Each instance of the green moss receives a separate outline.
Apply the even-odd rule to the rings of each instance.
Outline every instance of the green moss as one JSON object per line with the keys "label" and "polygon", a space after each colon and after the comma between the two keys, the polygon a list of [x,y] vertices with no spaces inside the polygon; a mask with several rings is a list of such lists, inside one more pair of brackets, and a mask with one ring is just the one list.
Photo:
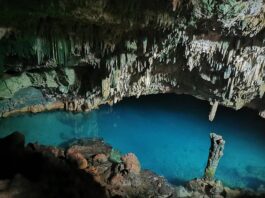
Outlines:
{"label": "green moss", "polygon": [[210,179],[210,180],[214,179],[216,169],[212,168],[208,168],[205,172],[205,178]]}
{"label": "green moss", "polygon": [[110,161],[117,163],[121,163],[121,154],[118,150],[114,149],[112,149],[110,155],[109,160],[110,158]]}

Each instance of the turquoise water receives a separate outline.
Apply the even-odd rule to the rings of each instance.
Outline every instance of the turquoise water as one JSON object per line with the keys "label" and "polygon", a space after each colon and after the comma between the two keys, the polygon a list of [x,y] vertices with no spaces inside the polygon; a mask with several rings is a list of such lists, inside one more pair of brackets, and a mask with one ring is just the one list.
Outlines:
{"label": "turquoise water", "polygon": [[224,108],[219,108],[215,121],[211,123],[207,120],[209,109],[208,103],[187,96],[165,95],[158,95],[154,96],[146,96],[139,99],[132,98],[126,99],[113,107],[103,106],[99,109],[89,113],[81,113],[75,114],[67,112],[51,112],[36,114],[35,115],[29,114],[0,120],[0,136],[3,137],[14,131],[19,131],[26,135],[26,142],[36,142],[48,145],[60,145],[69,140],[74,138],[89,137],[101,137],[107,142],[124,153],[133,152],[137,155],[141,162],[143,168],[150,169],[155,172],[164,176],[171,182],[175,184],[182,184],[186,181],[203,175],[204,168],[207,160],[210,143],[209,136],[209,132],[215,132],[222,135],[226,141],[224,156],[220,162],[216,177],[221,180],[226,184],[233,187],[245,187],[256,188],[265,183],[265,121],[256,115],[258,114],[250,110],[244,110],[236,111]]}

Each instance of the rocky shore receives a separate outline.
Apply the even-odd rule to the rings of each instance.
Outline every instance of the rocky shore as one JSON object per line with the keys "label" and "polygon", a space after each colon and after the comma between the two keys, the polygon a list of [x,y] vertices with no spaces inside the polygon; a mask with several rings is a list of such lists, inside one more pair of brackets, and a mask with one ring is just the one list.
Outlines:
{"label": "rocky shore", "polygon": [[132,153],[121,155],[119,151],[114,149],[109,145],[100,140],[84,139],[74,140],[59,147],[47,146],[30,143],[25,146],[25,140],[22,134],[16,132],[0,140],[0,155],[1,159],[0,168],[0,198],[23,198],[62,197],[66,198],[99,197],[141,197],[145,198],[150,197],[158,198],[189,197],[213,198],[252,197],[265,197],[265,192],[263,188],[255,192],[251,190],[237,189],[232,189],[223,185],[220,181],[215,180],[211,181],[206,179],[195,179],[182,186],[175,186],[167,182],[166,179],[148,170],[143,170],[137,157]]}

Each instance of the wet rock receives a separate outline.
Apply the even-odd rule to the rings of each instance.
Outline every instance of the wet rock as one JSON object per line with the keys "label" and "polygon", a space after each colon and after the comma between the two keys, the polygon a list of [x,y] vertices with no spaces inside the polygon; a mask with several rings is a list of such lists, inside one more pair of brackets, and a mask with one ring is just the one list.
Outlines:
{"label": "wet rock", "polygon": [[169,185],[166,184],[168,183],[163,182],[161,183],[159,183],[158,188],[158,193],[159,193],[161,197],[171,197],[173,193],[173,191]]}
{"label": "wet rock", "polygon": [[120,173],[119,173],[115,175],[111,178],[110,183],[111,185],[116,186],[122,186],[124,182],[124,178],[122,174]]}
{"label": "wet rock", "polygon": [[81,140],[73,141],[68,149],[69,152],[73,152],[76,151],[82,154],[87,159],[95,155],[96,154],[102,154],[109,155],[112,149],[111,146],[110,146],[106,144],[101,140],[82,139]]}
{"label": "wet rock", "polygon": [[113,171],[114,175],[116,174],[120,174],[121,173],[122,175],[126,175],[130,172],[126,169],[125,170],[125,165],[122,163],[115,163]]}
{"label": "wet rock", "polygon": [[3,191],[7,189],[10,183],[10,180],[6,179],[7,180],[0,180],[0,191]]}
{"label": "wet rock", "polygon": [[64,158],[65,156],[64,151],[63,149],[51,146],[44,146],[36,144],[28,144],[26,148],[28,149],[32,149],[33,150],[41,153],[48,156],[52,156],[58,158]]}
{"label": "wet rock", "polygon": [[120,151],[116,150],[117,149],[112,149],[110,153],[109,160],[115,163],[121,163],[121,155]]}
{"label": "wet rock", "polygon": [[97,167],[93,166],[89,166],[84,170],[87,172],[93,175],[98,175],[99,174],[98,171]]}
{"label": "wet rock", "polygon": [[260,185],[257,190],[257,192],[261,194],[265,194],[265,186],[264,185]]}
{"label": "wet rock", "polygon": [[0,149],[3,151],[3,150],[7,150],[7,152],[10,148],[12,150],[21,148],[22,149],[24,148],[25,140],[25,139],[24,135],[18,132],[15,132],[9,135],[4,138],[0,139],[0,147],[4,149]]}
{"label": "wet rock", "polygon": [[[76,141],[65,151],[65,158],[62,153],[63,149],[35,144],[29,144],[26,149],[14,146],[18,150],[23,151],[18,155],[10,150],[2,150],[13,156],[15,154],[14,159],[16,158],[14,166],[3,171],[14,169],[12,174],[6,176],[7,179],[0,180],[0,198],[25,198],[32,197],[36,198],[63,197],[79,198],[88,197],[113,197],[117,196],[124,197],[134,197],[175,198],[179,197],[210,198],[257,197],[264,197],[264,187],[261,186],[258,192],[239,189],[237,190],[224,187],[222,183],[218,181],[203,179],[195,179],[189,182],[186,187],[181,186],[177,187],[169,184],[165,178],[157,175],[147,170],[140,170],[140,164],[136,156],[132,153],[122,156],[121,163],[111,162],[108,157],[111,152],[110,146],[105,144],[101,141],[95,140],[95,141],[85,139]],[[0,139],[0,147],[4,145],[19,145],[24,144],[19,134],[13,134],[12,136],[4,139]],[[9,161],[4,161],[10,166],[14,161],[13,159]],[[14,139],[14,144],[9,142]],[[0,176],[3,176],[1,168],[1,172]],[[21,165],[18,168],[17,164]]]}
{"label": "wet rock", "polygon": [[176,196],[180,198],[189,197],[191,196],[191,193],[187,191],[187,189],[182,186],[178,186],[180,187],[176,187]]}
{"label": "wet rock", "polygon": [[212,180],[210,181],[206,179],[196,179],[189,181],[187,185],[187,189],[194,194],[194,193],[204,195],[206,195],[210,197],[222,198],[225,194],[225,190],[223,185],[220,181],[216,181]]}
{"label": "wet rock", "polygon": [[207,164],[205,170],[204,177],[208,180],[213,180],[215,175],[216,170],[218,166],[220,160],[223,155],[224,148],[225,142],[222,136],[218,135],[214,133],[210,133],[211,144],[210,148],[209,153]]}
{"label": "wet rock", "polygon": [[241,193],[238,189],[231,189],[227,187],[224,187],[225,193],[227,198],[228,197],[231,198],[229,197],[233,198],[240,197]]}
{"label": "wet rock", "polygon": [[94,164],[95,162],[102,163],[107,162],[108,161],[108,157],[104,154],[96,154],[93,158]]}
{"label": "wet rock", "polygon": [[130,153],[127,154],[121,157],[121,159],[125,166],[125,170],[126,169],[130,172],[134,173],[135,174],[139,174],[141,170],[141,168],[140,163],[138,159],[135,155],[136,154]]}
{"label": "wet rock", "polygon": [[87,168],[88,164],[87,160],[85,158],[82,154],[75,150],[68,150],[66,154],[67,159],[68,159],[80,169],[83,169]]}
{"label": "wet rock", "polygon": [[[0,140],[0,152],[1,156],[0,171],[0,180],[4,191],[0,191],[0,197],[7,198],[40,198],[63,197],[79,198],[90,197],[106,197],[104,190],[99,184],[95,182],[91,175],[84,171],[78,169],[87,167],[87,160],[78,153],[73,153],[72,155],[68,155],[69,158],[64,158],[61,153],[63,149],[35,144],[30,144],[24,149],[24,137],[17,133],[16,133],[8,137]],[[10,149],[6,146],[9,145]]]}

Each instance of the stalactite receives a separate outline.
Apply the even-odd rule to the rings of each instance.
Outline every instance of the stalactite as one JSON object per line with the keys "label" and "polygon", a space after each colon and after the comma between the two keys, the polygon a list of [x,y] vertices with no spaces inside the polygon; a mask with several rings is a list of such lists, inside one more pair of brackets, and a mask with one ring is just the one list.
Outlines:
{"label": "stalactite", "polygon": [[234,84],[235,78],[232,78],[229,91],[228,99],[230,100],[232,98],[233,94]]}
{"label": "stalactite", "polygon": [[213,121],[216,115],[217,110],[219,102],[217,101],[215,101],[212,106],[211,109],[210,113],[209,114],[209,120],[212,121]]}
{"label": "stalactite", "polygon": [[143,53],[145,54],[147,51],[147,43],[148,41],[146,37],[143,41]]}

